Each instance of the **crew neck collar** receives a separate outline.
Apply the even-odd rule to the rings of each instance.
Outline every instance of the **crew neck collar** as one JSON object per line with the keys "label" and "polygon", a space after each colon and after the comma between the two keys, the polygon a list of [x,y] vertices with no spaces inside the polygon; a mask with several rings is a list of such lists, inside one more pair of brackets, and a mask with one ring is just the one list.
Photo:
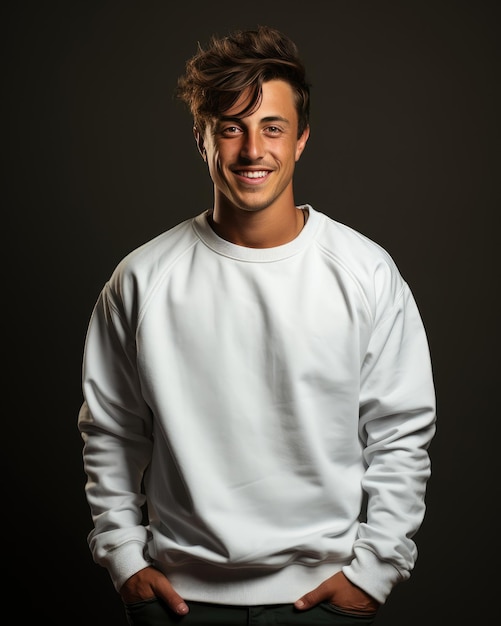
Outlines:
{"label": "crew neck collar", "polygon": [[268,248],[250,248],[232,243],[218,236],[212,229],[207,218],[210,211],[205,211],[194,218],[193,223],[194,229],[200,239],[210,248],[217,253],[238,260],[253,262],[260,262],[275,261],[287,258],[303,250],[313,237],[320,219],[320,214],[313,209],[309,204],[303,204],[296,208],[308,210],[309,215],[305,225],[297,236],[288,243]]}

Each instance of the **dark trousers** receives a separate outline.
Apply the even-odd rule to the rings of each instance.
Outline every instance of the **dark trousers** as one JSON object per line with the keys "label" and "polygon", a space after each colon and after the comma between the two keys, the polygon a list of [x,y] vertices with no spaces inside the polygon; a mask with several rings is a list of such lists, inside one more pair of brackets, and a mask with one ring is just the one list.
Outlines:
{"label": "dark trousers", "polygon": [[167,626],[177,624],[185,626],[279,626],[312,626],[323,625],[340,626],[367,625],[373,624],[376,615],[359,616],[344,612],[328,603],[322,603],[308,611],[297,611],[292,604],[284,604],[257,606],[240,606],[222,605],[189,601],[190,612],[186,615],[181,617],[174,614],[158,599],[124,605],[129,626]]}

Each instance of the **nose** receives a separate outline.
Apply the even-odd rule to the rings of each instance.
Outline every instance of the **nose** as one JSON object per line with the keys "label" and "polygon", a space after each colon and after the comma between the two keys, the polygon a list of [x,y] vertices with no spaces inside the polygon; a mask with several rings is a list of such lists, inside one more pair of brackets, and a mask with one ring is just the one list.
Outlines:
{"label": "nose", "polygon": [[249,130],[244,134],[241,149],[241,154],[243,157],[253,161],[262,158],[264,151],[264,146],[263,139],[259,131],[251,131]]}

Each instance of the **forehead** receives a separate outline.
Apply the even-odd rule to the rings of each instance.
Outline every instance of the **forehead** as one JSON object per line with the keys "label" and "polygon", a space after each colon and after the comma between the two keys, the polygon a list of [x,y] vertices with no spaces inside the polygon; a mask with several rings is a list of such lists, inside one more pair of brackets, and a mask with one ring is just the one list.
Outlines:
{"label": "forehead", "polygon": [[[277,115],[294,121],[297,116],[293,89],[288,82],[281,80],[271,80],[263,83],[262,88],[262,97],[258,107],[246,117],[252,117],[256,115],[259,117]],[[221,113],[225,117],[238,116],[249,102],[250,98],[250,91],[246,90],[241,95],[235,104],[229,109]]]}

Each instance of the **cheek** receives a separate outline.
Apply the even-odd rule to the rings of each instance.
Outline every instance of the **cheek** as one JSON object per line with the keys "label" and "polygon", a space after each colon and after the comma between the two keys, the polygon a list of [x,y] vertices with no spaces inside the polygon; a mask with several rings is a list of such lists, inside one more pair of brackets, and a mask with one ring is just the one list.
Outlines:
{"label": "cheek", "polygon": [[224,178],[224,172],[223,163],[220,158],[218,154],[214,153],[208,162],[208,167],[211,178],[215,181],[222,181]]}

